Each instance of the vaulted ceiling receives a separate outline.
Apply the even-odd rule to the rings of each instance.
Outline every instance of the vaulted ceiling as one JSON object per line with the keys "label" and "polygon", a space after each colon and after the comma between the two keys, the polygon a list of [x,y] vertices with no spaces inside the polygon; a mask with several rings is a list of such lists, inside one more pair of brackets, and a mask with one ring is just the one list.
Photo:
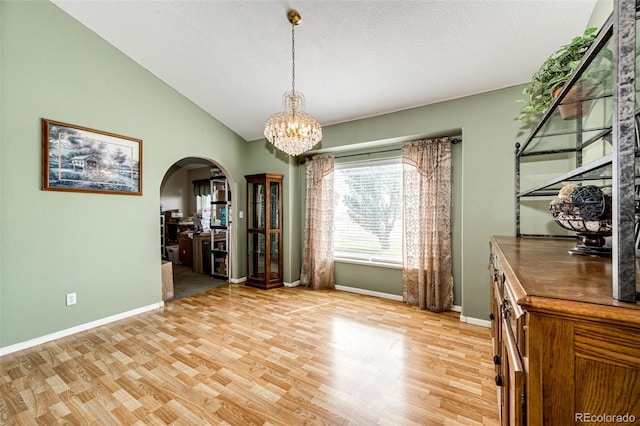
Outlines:
{"label": "vaulted ceiling", "polygon": [[525,83],[549,54],[585,30],[597,0],[297,0],[202,0],[198,1],[182,0],[50,0],[55,4],[234,131],[246,140],[261,139],[265,120],[272,114],[281,110],[281,95],[291,88],[291,26],[285,17],[289,7],[298,10],[304,20],[296,29],[296,88],[306,95],[308,112],[316,117],[323,126],[410,108]]}

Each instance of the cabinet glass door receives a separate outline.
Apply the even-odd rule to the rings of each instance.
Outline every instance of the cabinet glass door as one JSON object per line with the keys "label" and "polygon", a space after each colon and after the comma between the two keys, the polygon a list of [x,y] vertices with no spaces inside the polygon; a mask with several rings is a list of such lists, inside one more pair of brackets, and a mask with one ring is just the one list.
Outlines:
{"label": "cabinet glass door", "polygon": [[250,183],[248,186],[248,198],[249,202],[248,215],[248,223],[250,228],[261,229],[265,227],[265,211],[264,207],[265,197],[265,186],[263,182],[259,182],[257,183]]}
{"label": "cabinet glass door", "polygon": [[280,196],[279,192],[280,188],[280,184],[277,182],[270,182],[269,186],[270,192],[269,209],[270,215],[270,229],[279,229],[279,202]]}
{"label": "cabinet glass door", "polygon": [[249,253],[249,269],[248,274],[250,278],[263,281],[265,277],[266,267],[265,235],[261,233],[251,233],[248,239],[249,245],[248,249]]}
{"label": "cabinet glass door", "polygon": [[280,235],[276,233],[272,233],[270,236],[270,280],[278,280],[282,275],[280,269],[280,260],[279,245],[279,241]]}

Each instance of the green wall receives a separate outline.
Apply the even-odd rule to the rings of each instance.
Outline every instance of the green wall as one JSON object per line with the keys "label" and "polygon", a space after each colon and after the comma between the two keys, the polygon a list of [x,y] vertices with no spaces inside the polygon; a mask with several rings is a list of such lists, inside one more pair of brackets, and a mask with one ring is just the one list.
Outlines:
{"label": "green wall", "polygon": [[[1,76],[0,131],[0,192],[2,203],[0,224],[0,348],[75,326],[161,302],[161,272],[158,252],[159,234],[160,184],[165,173],[174,162],[188,156],[210,159],[221,165],[234,181],[243,180],[242,157],[248,143],[49,2],[1,1],[0,6]],[[40,121],[42,117],[143,139],[142,196],[132,196],[40,191],[41,156]],[[77,305],[64,306],[67,292],[77,292]]]}

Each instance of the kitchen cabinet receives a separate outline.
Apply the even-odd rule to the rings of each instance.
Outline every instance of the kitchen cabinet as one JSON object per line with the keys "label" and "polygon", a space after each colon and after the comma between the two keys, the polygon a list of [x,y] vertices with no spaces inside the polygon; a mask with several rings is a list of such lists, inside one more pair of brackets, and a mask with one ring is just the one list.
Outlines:
{"label": "kitchen cabinet", "polygon": [[182,265],[187,266],[193,266],[193,232],[189,231],[179,233],[178,243],[179,249],[179,261]]}
{"label": "kitchen cabinet", "polygon": [[193,233],[193,268],[194,272],[205,274],[211,274],[210,265],[210,249],[211,233]]}

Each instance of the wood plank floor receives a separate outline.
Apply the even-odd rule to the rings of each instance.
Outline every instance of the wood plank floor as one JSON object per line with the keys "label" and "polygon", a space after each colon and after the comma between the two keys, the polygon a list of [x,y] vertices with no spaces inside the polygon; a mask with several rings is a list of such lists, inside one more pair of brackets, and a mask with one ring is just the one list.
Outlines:
{"label": "wood plank floor", "polygon": [[15,353],[0,357],[0,424],[5,425],[168,425],[497,425],[496,399],[489,329],[460,323],[458,313],[433,314],[398,302],[338,291],[316,291],[303,288],[285,288],[266,291],[233,284],[169,303],[165,307]]}

